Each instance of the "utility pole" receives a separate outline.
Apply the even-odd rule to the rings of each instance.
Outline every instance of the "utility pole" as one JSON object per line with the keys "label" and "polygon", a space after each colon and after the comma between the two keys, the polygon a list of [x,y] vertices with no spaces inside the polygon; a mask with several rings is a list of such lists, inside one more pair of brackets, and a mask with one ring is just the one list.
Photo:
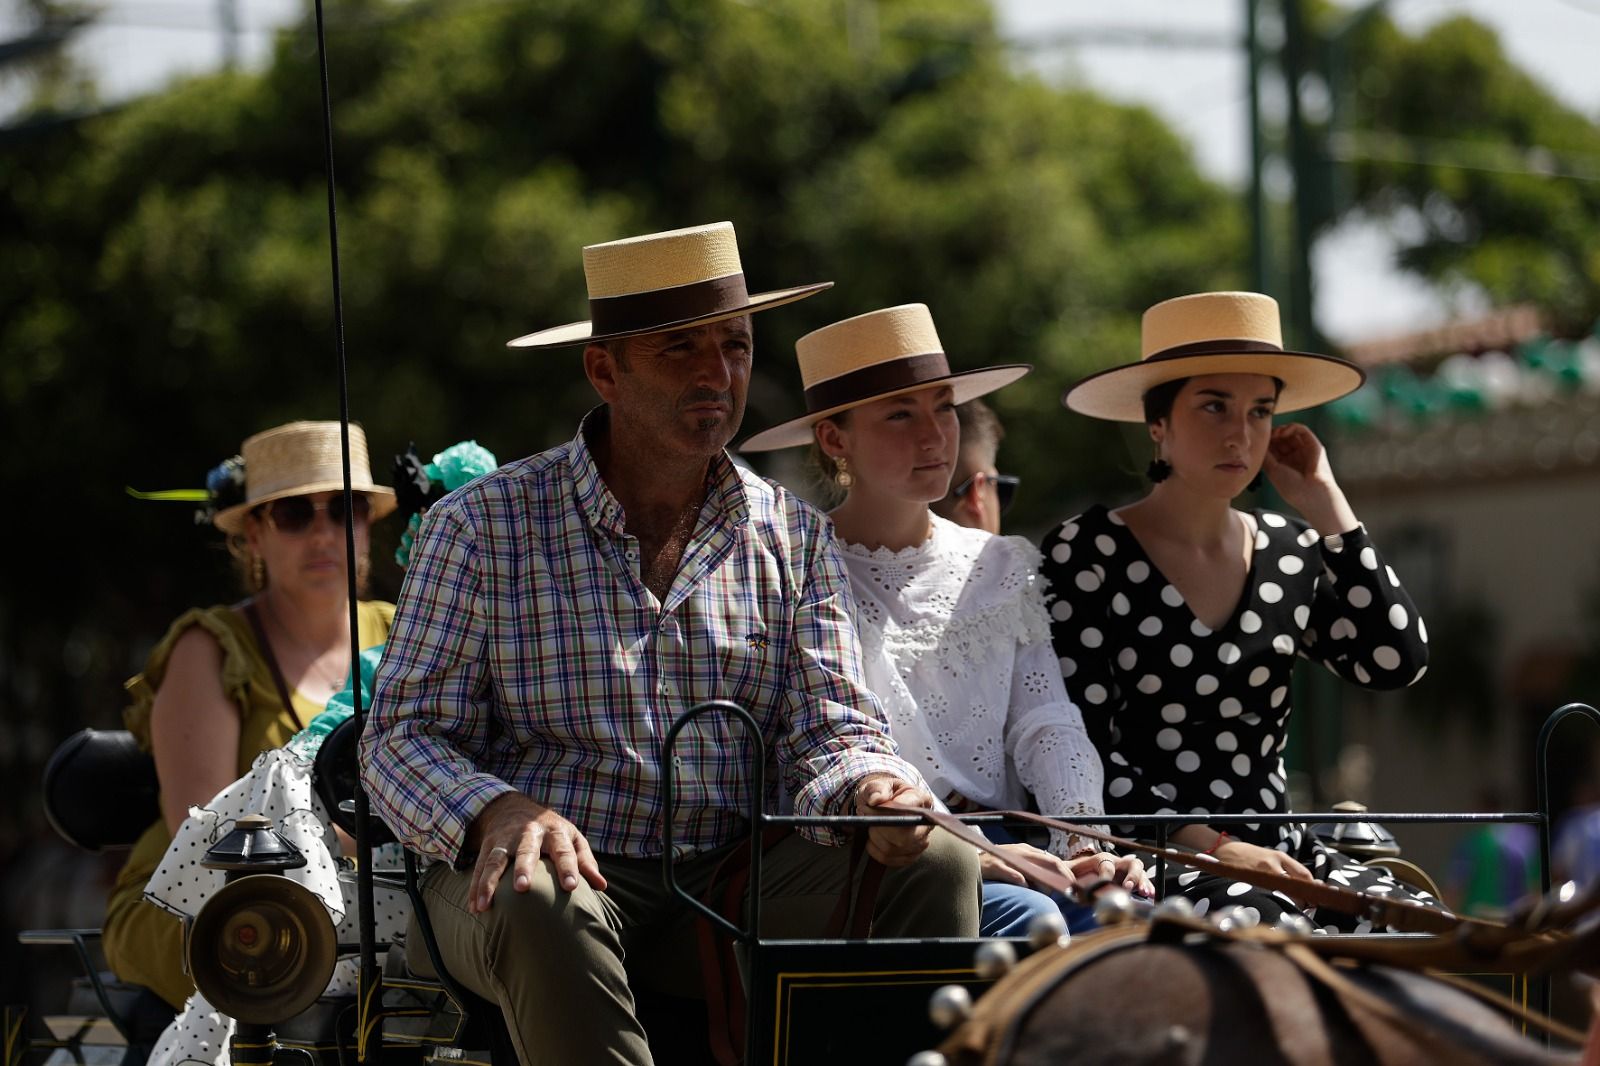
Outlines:
{"label": "utility pole", "polygon": [[222,49],[222,60],[224,69],[231,71],[236,68],[239,60],[239,41],[240,31],[238,15],[238,0],[218,0],[218,19],[220,28]]}
{"label": "utility pole", "polygon": [[1250,159],[1250,180],[1248,198],[1250,223],[1251,283],[1255,291],[1267,293],[1270,287],[1268,276],[1270,253],[1263,178],[1265,148],[1261,109],[1261,53],[1258,24],[1261,0],[1245,0],[1245,40],[1247,73]]}
{"label": "utility pole", "polygon": [[[1249,200],[1252,282],[1256,290],[1275,297],[1280,305],[1286,348],[1317,351],[1327,347],[1315,323],[1312,248],[1316,232],[1333,217],[1327,155],[1322,149],[1321,133],[1308,123],[1303,93],[1316,77],[1312,61],[1315,47],[1307,27],[1301,0],[1245,0],[1245,38],[1251,153]],[[1306,773],[1313,805],[1325,805],[1323,773],[1342,744],[1342,718],[1337,680],[1321,672],[1296,671],[1293,703],[1300,711],[1290,719],[1286,762]],[[1281,93],[1281,114],[1265,116],[1262,103],[1265,92]],[[1266,485],[1260,493],[1262,506],[1279,507],[1283,503]],[[1315,415],[1299,416],[1317,430]],[[1271,26],[1276,32],[1263,34],[1263,26]]]}
{"label": "utility pole", "polygon": [[1310,63],[1312,44],[1306,27],[1301,0],[1281,0],[1284,29],[1282,68],[1287,100],[1289,153],[1293,175],[1292,216],[1293,235],[1288,274],[1290,343],[1305,350],[1320,351],[1326,344],[1315,323],[1311,251],[1317,230],[1332,218],[1332,209],[1322,192],[1330,185],[1325,179],[1328,162],[1320,143],[1320,134],[1307,125],[1303,95],[1311,78],[1317,77]]}

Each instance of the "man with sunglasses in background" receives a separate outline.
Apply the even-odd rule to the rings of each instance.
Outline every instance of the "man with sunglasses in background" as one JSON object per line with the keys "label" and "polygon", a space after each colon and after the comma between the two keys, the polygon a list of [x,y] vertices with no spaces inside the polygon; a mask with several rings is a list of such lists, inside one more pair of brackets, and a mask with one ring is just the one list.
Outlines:
{"label": "man with sunglasses in background", "polygon": [[1005,435],[1003,427],[994,411],[979,398],[956,407],[960,429],[961,441],[951,489],[944,499],[932,505],[932,510],[947,520],[998,535],[1001,527],[1001,517],[1009,509],[1020,481],[1016,476],[999,474],[996,467],[998,448]]}

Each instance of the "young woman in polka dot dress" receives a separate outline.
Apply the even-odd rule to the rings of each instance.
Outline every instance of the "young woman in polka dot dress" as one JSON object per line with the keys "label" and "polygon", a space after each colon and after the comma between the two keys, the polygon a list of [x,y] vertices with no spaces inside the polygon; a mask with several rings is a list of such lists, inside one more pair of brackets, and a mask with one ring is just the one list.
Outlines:
{"label": "young woman in polka dot dress", "polygon": [[[807,385],[831,368],[833,380],[851,380],[841,361],[860,358],[871,372],[816,413],[756,435],[742,446],[746,452],[815,442],[817,461],[846,495],[830,516],[854,598],[867,682],[885,706],[902,756],[918,769],[936,795],[958,810],[1025,807],[1031,792],[1044,810],[1099,822],[1103,778],[1099,757],[1058,678],[1034,547],[1025,540],[958,526],[934,515],[927,506],[947,494],[959,444],[956,403],[986,393],[1026,373],[1027,367],[1002,367],[957,374],[927,363],[941,345],[926,306],[908,305],[847,319],[801,338],[796,349]],[[1012,841],[1001,847],[1050,864],[1069,876],[1105,876],[1145,894],[1152,890],[1139,859],[1104,853],[1089,839],[1053,834],[1048,851]],[[1020,935],[1031,917],[1057,908],[1045,895],[1028,890],[1015,868],[984,854],[983,935]]]}
{"label": "young woman in polka dot dress", "polygon": [[[1272,425],[1273,413],[1321,403],[1360,385],[1360,371],[1339,359],[1280,350],[1275,303],[1263,295],[1230,293],[1179,298],[1146,312],[1144,360],[1086,379],[1067,393],[1067,406],[1093,416],[1146,422],[1156,450],[1148,496],[1115,512],[1098,505],[1062,524],[1043,541],[1055,649],[1068,691],[1081,708],[1106,765],[1106,812],[1184,815],[1282,813],[1288,810],[1283,761],[1294,663],[1305,657],[1363,688],[1406,687],[1422,676],[1427,662],[1426,629],[1412,602],[1351,510],[1318,439],[1303,424]],[[1301,825],[1246,824],[1221,830],[1200,822],[1173,832],[1177,842],[1227,862],[1384,895],[1408,893],[1387,875],[1358,866],[1322,845]],[[1195,871],[1172,867],[1170,885],[1206,910],[1230,904],[1247,906],[1266,922],[1301,908],[1287,897]],[[1230,504],[1261,472],[1306,521],[1259,509],[1241,513]],[[1311,917],[1319,927],[1364,931],[1371,926],[1323,909]]]}

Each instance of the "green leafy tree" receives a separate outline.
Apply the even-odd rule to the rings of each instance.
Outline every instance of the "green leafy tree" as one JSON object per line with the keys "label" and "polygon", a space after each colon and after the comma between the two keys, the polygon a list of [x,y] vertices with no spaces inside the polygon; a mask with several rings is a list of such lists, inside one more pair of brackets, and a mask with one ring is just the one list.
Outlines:
{"label": "green leafy tree", "polygon": [[[1408,35],[1382,16],[1365,21],[1351,36],[1342,65],[1348,89],[1345,134],[1333,148],[1350,160],[1350,207],[1382,219],[1404,222],[1400,265],[1433,282],[1478,287],[1497,303],[1531,302],[1547,310],[1564,333],[1588,332],[1600,309],[1600,125],[1563,104],[1530,73],[1510,62],[1492,29],[1467,17],[1448,18],[1417,35]],[[1324,22],[1339,15],[1327,6]]]}
{"label": "green leafy tree", "polygon": [[81,111],[93,103],[95,89],[85,69],[71,56],[68,46],[94,18],[91,10],[57,0],[0,0],[0,12],[8,26],[8,36],[0,40],[0,91],[7,101],[5,118],[8,126],[48,123],[62,115]]}

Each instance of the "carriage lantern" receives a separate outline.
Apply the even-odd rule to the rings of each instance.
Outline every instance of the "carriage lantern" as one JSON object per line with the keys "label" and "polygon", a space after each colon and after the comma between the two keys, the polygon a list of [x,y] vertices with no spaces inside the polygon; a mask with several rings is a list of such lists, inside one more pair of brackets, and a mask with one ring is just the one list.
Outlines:
{"label": "carriage lantern", "polygon": [[307,861],[300,851],[277,831],[272,820],[260,814],[242,816],[236,821],[232,830],[206,851],[201,861],[202,868],[224,871],[226,883],[231,883],[242,875],[280,872],[305,866]]}
{"label": "carriage lantern", "polygon": [[277,831],[271,819],[259,814],[240,817],[231,831],[207,851],[200,865],[225,873],[225,885],[205,902],[188,931],[186,950],[189,971],[202,995],[215,1007],[238,1021],[230,1047],[234,1066],[268,1066],[277,1048],[272,1027],[295,1016],[315,1002],[331,976],[337,956],[337,936],[324,906],[309,889],[283,874],[307,864],[304,855]]}
{"label": "carriage lantern", "polygon": [[[1397,857],[1401,850],[1394,835],[1380,824],[1369,820],[1357,820],[1348,822],[1318,823],[1312,826],[1312,832],[1329,847],[1358,860]],[[1333,805],[1333,812],[1360,814],[1367,812],[1366,805],[1353,801],[1343,801]]]}

